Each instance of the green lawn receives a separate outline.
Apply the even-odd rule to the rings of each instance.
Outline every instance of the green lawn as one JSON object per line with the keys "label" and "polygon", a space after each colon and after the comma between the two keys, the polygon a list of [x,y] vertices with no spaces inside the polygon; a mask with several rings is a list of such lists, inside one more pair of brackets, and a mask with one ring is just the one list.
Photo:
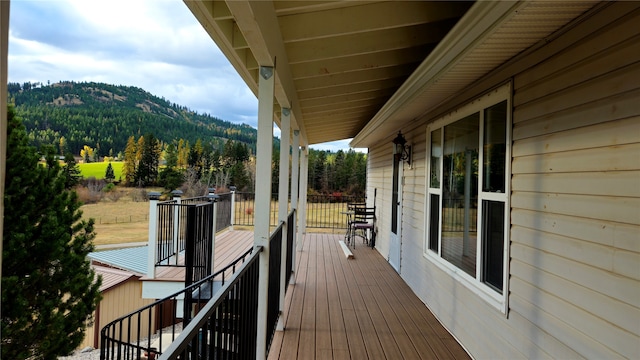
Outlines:
{"label": "green lawn", "polygon": [[[98,162],[94,163],[82,163],[78,164],[82,175],[85,178],[93,177],[97,179],[103,179],[105,175],[107,167],[109,163],[105,162]],[[114,171],[115,177],[116,182],[121,178],[124,162],[111,162]]]}

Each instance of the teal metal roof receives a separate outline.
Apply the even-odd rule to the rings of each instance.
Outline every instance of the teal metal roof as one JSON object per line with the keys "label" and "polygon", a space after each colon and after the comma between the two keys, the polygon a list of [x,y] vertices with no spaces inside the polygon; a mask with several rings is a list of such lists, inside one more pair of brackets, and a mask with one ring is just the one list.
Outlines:
{"label": "teal metal roof", "polygon": [[139,247],[135,247],[112,250],[93,252],[88,255],[90,259],[119,269],[131,271],[141,275],[146,275],[147,271],[148,251],[147,252],[148,246],[143,246]]}

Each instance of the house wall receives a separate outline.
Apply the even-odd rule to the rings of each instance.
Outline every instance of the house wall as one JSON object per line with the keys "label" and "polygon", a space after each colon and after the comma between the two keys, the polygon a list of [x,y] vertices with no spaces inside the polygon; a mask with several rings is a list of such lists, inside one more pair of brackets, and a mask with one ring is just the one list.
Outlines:
{"label": "house wall", "polygon": [[[547,45],[504,66],[462,93],[443,107],[451,111],[505,81],[513,81],[513,103],[510,256],[508,310],[507,315],[491,306],[424,256],[425,206],[426,124],[438,118],[439,111],[401,130],[414,145],[413,168],[404,172],[401,275],[414,291],[471,354],[477,358],[636,358],[640,352],[640,26],[640,3],[617,2],[590,16]],[[390,142],[369,149],[368,194],[377,188],[379,205],[377,250],[388,257],[392,157]]]}
{"label": "house wall", "polygon": [[[85,334],[85,338],[82,344],[79,348],[81,349],[90,346],[96,348],[100,347],[99,341],[101,329],[110,322],[120,317],[150,304],[156,300],[150,299],[142,299],[142,282],[135,278],[118,285],[102,293],[103,298],[101,301],[98,309],[99,315],[94,312],[93,318],[95,323],[87,327]],[[143,321],[141,325],[141,330],[143,334],[148,332],[148,322]],[[151,323],[155,323],[155,313],[153,313]],[[132,332],[131,336],[137,336],[137,333]],[[95,342],[97,332],[98,343]]]}

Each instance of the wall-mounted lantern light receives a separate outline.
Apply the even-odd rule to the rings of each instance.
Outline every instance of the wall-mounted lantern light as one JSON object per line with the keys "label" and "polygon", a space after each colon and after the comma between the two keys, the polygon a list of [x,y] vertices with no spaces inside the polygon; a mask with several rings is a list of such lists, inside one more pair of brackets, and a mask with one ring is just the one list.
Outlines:
{"label": "wall-mounted lantern light", "polygon": [[394,148],[394,152],[399,161],[406,161],[408,165],[411,165],[411,145],[405,145],[407,141],[399,130],[397,137],[393,139]]}

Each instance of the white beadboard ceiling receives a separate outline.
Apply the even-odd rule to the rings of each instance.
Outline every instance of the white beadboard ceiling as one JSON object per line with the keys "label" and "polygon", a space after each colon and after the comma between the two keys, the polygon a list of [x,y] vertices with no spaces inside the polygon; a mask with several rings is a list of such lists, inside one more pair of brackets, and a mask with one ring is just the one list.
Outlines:
{"label": "white beadboard ceiling", "polygon": [[276,123],[282,106],[291,108],[294,128],[301,130],[303,138],[310,144],[353,138],[352,146],[367,147],[396,133],[399,128],[417,118],[525,50],[543,41],[595,5],[595,1],[481,1],[477,2],[445,1],[231,1],[185,0],[186,4],[257,97],[259,66],[276,66]]}

